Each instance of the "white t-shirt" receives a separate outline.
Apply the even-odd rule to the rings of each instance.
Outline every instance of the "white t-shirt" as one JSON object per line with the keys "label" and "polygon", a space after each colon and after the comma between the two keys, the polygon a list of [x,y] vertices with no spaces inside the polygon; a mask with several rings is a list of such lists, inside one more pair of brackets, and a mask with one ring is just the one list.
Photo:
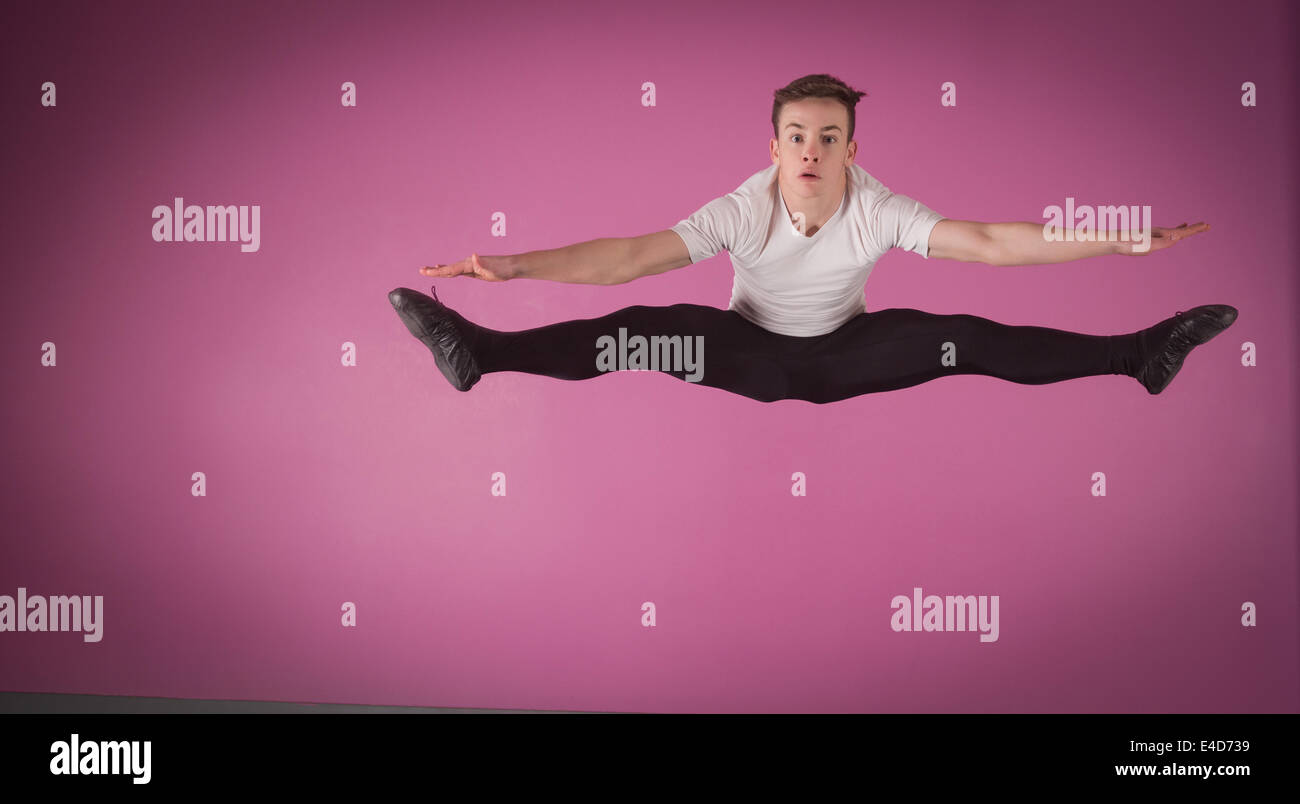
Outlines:
{"label": "white t-shirt", "polygon": [[693,264],[728,250],[735,273],[729,307],[753,323],[775,333],[797,336],[813,336],[833,331],[865,309],[865,283],[876,261],[890,248],[899,247],[928,258],[928,239],[933,226],[944,217],[913,199],[891,191],[856,164],[849,166],[845,197],[838,211],[810,237],[802,235],[792,222],[777,180],[777,165],[772,165],[749,178],[735,191],[714,200],[671,228],[686,244]]}

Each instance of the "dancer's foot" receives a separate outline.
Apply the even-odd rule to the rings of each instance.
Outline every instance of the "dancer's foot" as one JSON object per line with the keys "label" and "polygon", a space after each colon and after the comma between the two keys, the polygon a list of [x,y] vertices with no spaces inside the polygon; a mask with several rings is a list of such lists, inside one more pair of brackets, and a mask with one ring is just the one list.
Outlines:
{"label": "dancer's foot", "polygon": [[390,302],[409,331],[430,349],[442,374],[457,390],[467,391],[482,377],[468,341],[475,329],[473,324],[437,300],[435,289],[433,298],[402,286],[387,294]]}
{"label": "dancer's foot", "polygon": [[1139,333],[1144,353],[1150,356],[1134,375],[1152,395],[1158,394],[1166,388],[1182,367],[1184,360],[1194,347],[1210,340],[1233,323],[1239,313],[1236,309],[1227,305],[1203,305],[1186,312],[1178,311],[1175,316]]}

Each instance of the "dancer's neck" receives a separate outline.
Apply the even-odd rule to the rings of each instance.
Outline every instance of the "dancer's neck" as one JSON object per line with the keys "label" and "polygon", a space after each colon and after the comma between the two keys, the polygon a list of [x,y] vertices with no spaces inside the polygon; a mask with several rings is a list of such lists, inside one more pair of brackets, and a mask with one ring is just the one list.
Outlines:
{"label": "dancer's neck", "polygon": [[833,188],[828,192],[815,195],[801,195],[799,189],[788,188],[777,183],[792,225],[799,229],[799,219],[801,215],[805,224],[803,228],[805,237],[812,237],[831,219],[842,205],[847,191],[846,182],[840,180],[838,190]]}

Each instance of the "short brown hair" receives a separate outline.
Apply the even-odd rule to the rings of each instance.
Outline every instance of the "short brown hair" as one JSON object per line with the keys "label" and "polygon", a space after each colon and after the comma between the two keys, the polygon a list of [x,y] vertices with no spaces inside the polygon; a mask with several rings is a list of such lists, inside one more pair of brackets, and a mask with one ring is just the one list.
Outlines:
{"label": "short brown hair", "polygon": [[840,80],[828,74],[810,74],[795,80],[786,86],[775,91],[772,115],[772,123],[775,136],[779,139],[780,135],[777,129],[781,110],[787,103],[808,98],[829,98],[840,102],[847,108],[849,128],[846,142],[853,139],[855,128],[855,108],[860,98],[867,95],[865,92],[854,90]]}

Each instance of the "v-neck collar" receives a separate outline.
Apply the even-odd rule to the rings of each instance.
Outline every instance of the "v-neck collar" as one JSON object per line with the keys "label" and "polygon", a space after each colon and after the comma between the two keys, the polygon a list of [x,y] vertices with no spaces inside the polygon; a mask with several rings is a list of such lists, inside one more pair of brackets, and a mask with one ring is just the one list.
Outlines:
{"label": "v-neck collar", "polygon": [[839,206],[830,218],[810,236],[800,234],[791,219],[791,215],[778,182],[777,184],[778,194],[781,200],[786,221],[790,224],[797,237],[810,242],[816,241],[825,229],[840,217],[848,198],[849,188],[849,183],[846,179],[845,191]]}

